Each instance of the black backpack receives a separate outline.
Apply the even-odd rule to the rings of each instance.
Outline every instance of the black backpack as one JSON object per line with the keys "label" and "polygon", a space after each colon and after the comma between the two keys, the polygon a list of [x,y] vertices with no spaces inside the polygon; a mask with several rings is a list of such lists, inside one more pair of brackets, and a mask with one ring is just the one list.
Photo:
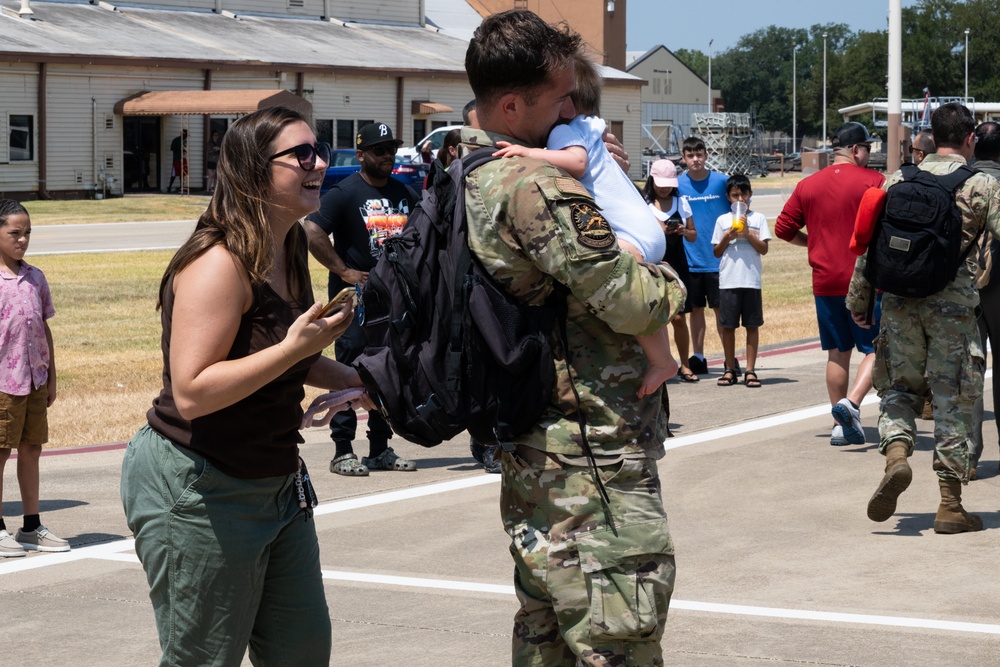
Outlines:
{"label": "black backpack", "polygon": [[384,241],[382,253],[363,290],[364,328],[369,343],[355,365],[368,391],[396,434],[422,446],[434,446],[467,430],[479,443],[489,444],[508,442],[533,427],[550,401],[556,377],[550,341],[557,320],[565,321],[565,288],[560,287],[545,306],[526,306],[497,286],[468,249],[465,215],[465,179],[474,169],[493,159],[494,147],[486,147],[452,163],[446,174],[434,169],[421,202],[413,209],[401,233]]}
{"label": "black backpack", "polygon": [[869,248],[864,276],[877,290],[903,297],[922,298],[939,292],[955,278],[973,243],[963,250],[962,217],[955,203],[955,191],[977,171],[965,165],[946,175],[936,176],[913,165],[904,165],[902,169],[903,180],[888,188],[884,211],[877,222]]}

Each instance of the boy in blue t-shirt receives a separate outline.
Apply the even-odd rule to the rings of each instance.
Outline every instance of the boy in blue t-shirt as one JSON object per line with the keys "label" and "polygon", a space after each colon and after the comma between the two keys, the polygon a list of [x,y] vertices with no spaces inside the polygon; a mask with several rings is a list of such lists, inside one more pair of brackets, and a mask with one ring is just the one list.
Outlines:
{"label": "boy in blue t-shirt", "polygon": [[[716,221],[720,215],[728,214],[730,206],[726,190],[727,175],[707,169],[707,153],[704,142],[698,137],[689,137],[683,141],[682,152],[687,171],[678,178],[678,194],[689,202],[698,236],[696,242],[684,244],[689,266],[689,281],[687,285],[691,302],[690,326],[693,355],[689,360],[688,365],[693,373],[704,374],[708,372],[707,363],[704,356],[704,345],[706,325],[704,308],[707,304],[716,316],[719,305],[719,259],[715,257],[711,241]],[[716,320],[716,327],[722,340],[722,332]]]}
{"label": "boy in blue t-shirt", "polygon": [[725,356],[725,372],[718,382],[719,386],[730,386],[737,383],[739,374],[735,350],[735,331],[741,324],[746,330],[746,370],[744,376],[745,386],[753,388],[760,387],[755,365],[759,343],[759,328],[763,323],[761,286],[762,256],[768,252],[768,242],[771,237],[765,215],[749,209],[752,190],[748,176],[737,174],[729,178],[726,185],[728,201],[733,204],[742,203],[744,212],[738,219],[736,213],[728,211],[717,219],[712,238],[714,256],[720,259],[719,285],[720,305],[718,316]]}

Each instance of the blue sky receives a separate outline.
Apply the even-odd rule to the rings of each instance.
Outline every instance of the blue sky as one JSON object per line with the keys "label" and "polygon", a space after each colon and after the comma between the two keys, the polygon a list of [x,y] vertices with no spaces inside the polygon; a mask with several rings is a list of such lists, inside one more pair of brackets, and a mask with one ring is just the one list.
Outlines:
{"label": "blue sky", "polygon": [[[855,30],[881,31],[887,27],[889,0],[838,0],[834,2],[815,0],[708,0],[627,0],[627,51],[644,51],[661,43],[673,50],[682,48],[697,49],[707,53],[709,40],[714,39],[713,52],[723,51],[734,46],[742,35],[770,25],[791,28],[807,28],[815,24],[845,23]],[[902,0],[902,7],[913,7],[918,0]]]}

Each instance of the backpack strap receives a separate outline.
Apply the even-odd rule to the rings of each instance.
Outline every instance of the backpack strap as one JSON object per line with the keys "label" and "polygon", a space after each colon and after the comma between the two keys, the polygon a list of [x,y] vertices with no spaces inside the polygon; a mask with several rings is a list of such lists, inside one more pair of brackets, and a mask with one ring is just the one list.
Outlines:
{"label": "backpack strap", "polygon": [[961,165],[959,168],[945,175],[936,175],[935,177],[944,188],[953,194],[963,183],[978,172],[978,171],[966,165]]}
{"label": "backpack strap", "polygon": [[[980,172],[975,169],[966,165],[961,165],[959,168],[945,175],[940,176],[936,176],[941,186],[947,189],[952,195],[953,199],[956,191],[960,187],[971,177]],[[985,225],[976,236],[962,252],[961,257],[961,262],[966,259],[974,247],[978,245],[979,240],[986,228]]]}
{"label": "backpack strap", "polygon": [[615,525],[614,518],[610,510],[610,498],[600,476],[595,456],[587,438],[587,429],[586,416],[583,411],[579,393],[576,387],[572,369],[572,355],[570,349],[567,330],[568,308],[566,296],[571,292],[565,285],[555,281],[553,292],[547,302],[554,307],[566,365],[571,387],[577,407],[576,414],[576,419],[580,429],[581,439],[581,447],[591,465],[593,476],[600,495],[607,524],[615,531]]}
{"label": "backpack strap", "polygon": [[904,181],[909,181],[914,179],[921,171],[917,165],[909,164],[903,164],[900,169]]}
{"label": "backpack strap", "polygon": [[462,367],[462,330],[469,293],[465,278],[469,272],[472,262],[471,253],[468,246],[465,213],[466,180],[469,174],[482,165],[497,158],[493,156],[497,149],[493,146],[485,146],[478,149],[452,163],[448,170],[455,183],[454,193],[455,199],[451,222],[450,242],[454,252],[453,310],[451,320],[449,346],[445,361],[450,390],[458,392]]}

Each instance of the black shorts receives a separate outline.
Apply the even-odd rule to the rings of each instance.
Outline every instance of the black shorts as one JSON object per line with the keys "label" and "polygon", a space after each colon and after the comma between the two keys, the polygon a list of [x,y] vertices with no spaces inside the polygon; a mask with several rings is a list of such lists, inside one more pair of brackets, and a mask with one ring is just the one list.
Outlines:
{"label": "black shorts", "polygon": [[760,289],[752,288],[736,288],[734,289],[719,289],[719,296],[720,306],[718,314],[719,326],[726,329],[735,329],[740,327],[741,319],[743,328],[758,328],[764,324],[762,309],[762,293]]}
{"label": "black shorts", "polygon": [[718,272],[710,273],[690,272],[689,277],[690,279],[687,284],[691,307],[695,309],[700,308],[704,308],[707,302],[708,307],[715,309],[719,309],[719,276]]}

